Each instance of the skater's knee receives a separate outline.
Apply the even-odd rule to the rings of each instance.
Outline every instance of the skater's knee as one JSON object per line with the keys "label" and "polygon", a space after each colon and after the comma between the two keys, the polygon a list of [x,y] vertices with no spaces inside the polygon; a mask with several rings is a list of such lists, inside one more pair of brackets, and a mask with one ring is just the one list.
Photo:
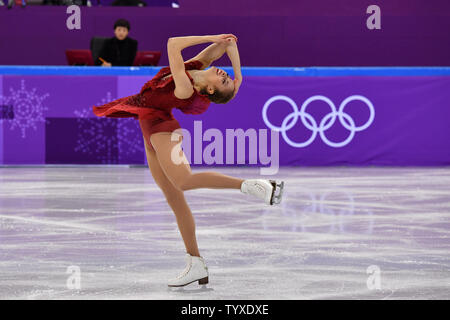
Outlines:
{"label": "skater's knee", "polygon": [[160,189],[169,203],[177,201],[182,197],[183,191],[181,190],[176,186],[168,180],[164,180],[166,181],[156,181],[157,184]]}
{"label": "skater's knee", "polygon": [[169,191],[165,191],[163,190],[166,200],[169,204],[169,205],[177,203],[181,200],[183,200],[183,192],[177,189],[176,189]]}
{"label": "skater's knee", "polygon": [[192,174],[188,174],[190,175],[187,175],[174,179],[173,183],[177,189],[178,189],[181,191],[186,191],[191,189],[191,180]]}

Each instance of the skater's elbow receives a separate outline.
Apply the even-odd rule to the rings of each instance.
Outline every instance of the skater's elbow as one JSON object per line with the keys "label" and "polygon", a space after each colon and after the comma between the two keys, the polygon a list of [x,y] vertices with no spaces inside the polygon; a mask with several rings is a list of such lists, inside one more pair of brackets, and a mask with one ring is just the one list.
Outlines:
{"label": "skater's elbow", "polygon": [[168,39],[167,43],[167,47],[170,51],[170,49],[175,49],[177,46],[178,41],[177,40],[175,37],[172,37]]}

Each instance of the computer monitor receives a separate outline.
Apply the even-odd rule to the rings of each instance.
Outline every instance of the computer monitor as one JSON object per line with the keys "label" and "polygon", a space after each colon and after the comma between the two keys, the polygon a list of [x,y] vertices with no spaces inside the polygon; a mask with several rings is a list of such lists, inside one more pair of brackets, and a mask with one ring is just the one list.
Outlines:
{"label": "computer monitor", "polygon": [[155,66],[157,65],[159,61],[161,56],[161,52],[159,51],[138,51],[135,58],[133,65],[134,66]]}
{"label": "computer monitor", "polygon": [[91,50],[77,49],[73,49],[71,50],[66,50],[66,54],[67,60],[69,65],[84,66],[93,66],[94,62],[92,56]]}

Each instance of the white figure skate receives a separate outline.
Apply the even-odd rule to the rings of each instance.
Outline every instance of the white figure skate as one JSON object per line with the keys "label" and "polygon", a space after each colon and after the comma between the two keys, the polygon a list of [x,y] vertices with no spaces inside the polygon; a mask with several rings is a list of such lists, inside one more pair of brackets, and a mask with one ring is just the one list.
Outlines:
{"label": "white figure skate", "polygon": [[192,256],[187,253],[186,256],[186,267],[181,274],[175,278],[168,280],[168,287],[179,287],[187,285],[193,282],[198,281],[199,285],[203,285],[208,283],[208,269],[203,258],[202,257]]}
{"label": "white figure skate", "polygon": [[254,179],[247,179],[242,183],[241,188],[241,193],[253,195],[259,198],[264,200],[265,203],[271,205],[280,203],[282,199],[283,190],[284,186],[284,181],[278,182],[274,180]]}

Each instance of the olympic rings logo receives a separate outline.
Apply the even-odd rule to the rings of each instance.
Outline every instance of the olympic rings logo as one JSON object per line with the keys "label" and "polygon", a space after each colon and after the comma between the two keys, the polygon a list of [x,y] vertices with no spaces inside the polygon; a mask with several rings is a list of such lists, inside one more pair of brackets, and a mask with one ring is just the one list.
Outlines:
{"label": "olympic rings logo", "polygon": [[[282,95],[278,95],[269,99],[264,105],[262,111],[262,116],[266,126],[275,131],[281,132],[286,143],[295,148],[302,148],[311,144],[319,132],[322,141],[331,147],[338,148],[347,145],[353,138],[355,133],[367,129],[372,123],[375,116],[375,110],[373,104],[366,97],[359,95],[353,95],[343,100],[339,107],[338,111],[336,111],[336,105],[328,98],[321,95],[316,95],[309,98],[303,103],[299,111],[296,103],[289,97]],[[370,113],[368,121],[363,125],[356,127],[354,121],[344,110],[345,106],[350,102],[355,100],[359,100],[363,102],[368,106]],[[293,109],[293,112],[286,116],[282,122],[281,126],[275,126],[268,120],[267,111],[270,105],[277,100],[287,101]],[[286,132],[296,125],[299,116],[303,125],[313,132],[311,136],[306,142],[294,142],[288,137]],[[318,100],[327,103],[331,110],[320,122],[319,127],[315,120],[306,110],[307,106],[312,102]],[[349,135],[343,142],[335,142],[331,141],[326,137],[325,133],[335,122],[337,117],[343,127],[350,131]]]}

